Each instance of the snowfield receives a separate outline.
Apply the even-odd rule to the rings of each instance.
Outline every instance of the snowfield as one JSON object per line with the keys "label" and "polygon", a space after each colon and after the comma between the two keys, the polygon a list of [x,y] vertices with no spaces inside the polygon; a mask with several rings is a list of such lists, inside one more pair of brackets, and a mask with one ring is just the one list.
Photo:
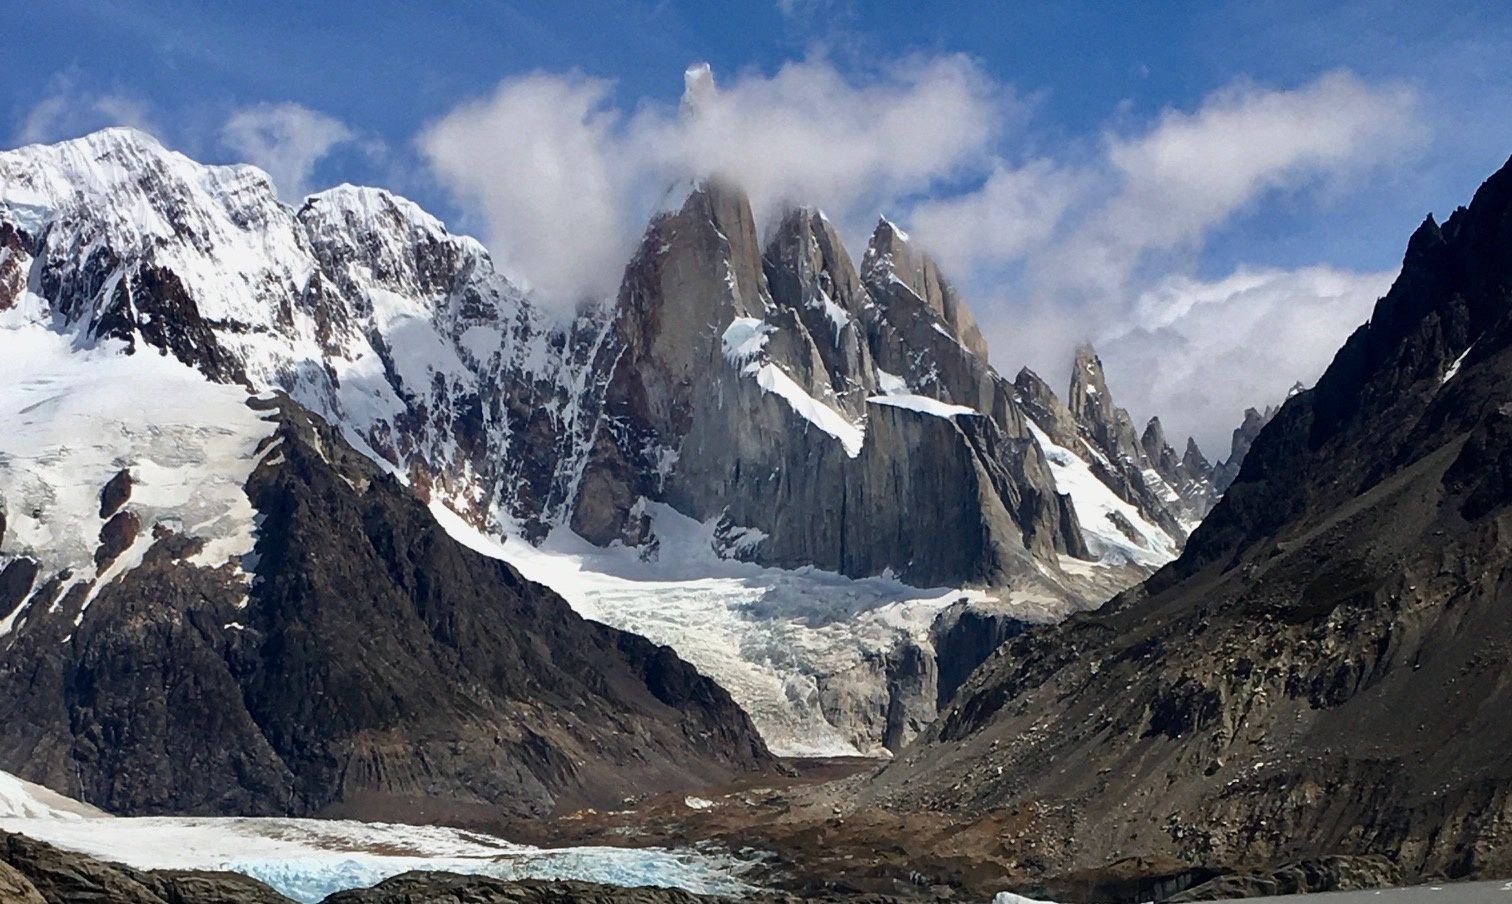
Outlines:
{"label": "snowfield", "polygon": [[[1089,550],[1105,564],[1129,563],[1158,567],[1174,559],[1178,552],[1175,540],[1163,530],[1147,521],[1134,506],[1126,502],[1095,476],[1087,462],[1080,456],[1054,442],[1030,419],[1027,424],[1046,457],[1058,490],[1070,495]],[[1138,538],[1130,538],[1115,524],[1114,517],[1120,518],[1134,530]]]}
{"label": "snowfield", "polygon": [[[258,446],[274,428],[248,407],[245,389],[213,383],[175,359],[149,351],[127,356],[115,342],[76,351],[67,337],[8,315],[0,318],[0,360],[6,361],[6,377],[0,389],[0,497],[8,508],[6,551],[36,557],[50,573],[70,569],[73,582],[94,580],[101,487],[122,468],[130,468],[134,482],[127,508],[140,516],[144,528],[133,545],[101,572],[92,594],[139,563],[153,540],[150,528],[157,523],[172,524],[183,533],[208,540],[195,564],[217,565],[252,552],[255,518],[243,486],[259,459]],[[7,633],[26,608],[25,603],[0,621],[0,635]]]}

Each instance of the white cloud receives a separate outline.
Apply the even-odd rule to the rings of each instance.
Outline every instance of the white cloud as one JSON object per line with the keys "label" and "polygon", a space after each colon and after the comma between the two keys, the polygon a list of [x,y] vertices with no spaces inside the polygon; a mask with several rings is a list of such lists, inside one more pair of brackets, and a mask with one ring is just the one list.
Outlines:
{"label": "white cloud", "polygon": [[[1189,274],[1207,239],[1238,215],[1280,192],[1333,191],[1380,168],[1404,165],[1423,144],[1415,94],[1400,85],[1370,86],[1349,73],[1331,73],[1298,88],[1278,91],[1244,83],[1213,93],[1192,112],[1168,110],[1148,127],[1106,136],[1101,157],[1077,167],[1077,180],[1052,167],[1019,171],[1018,196],[1062,198],[1064,186],[1081,187],[1063,209],[1059,231],[1007,232],[987,216],[928,219],[947,213],[994,210],[991,181],[976,195],[921,207],[938,246],[954,260],[970,262],[957,279],[971,292],[1016,299],[977,310],[997,364],[1010,371],[1026,361],[1053,380],[1062,373],[1075,343],[1091,338],[1106,354],[1114,394],[1138,417],[1160,414],[1170,433],[1191,430],[1208,451],[1232,429],[1244,407],[1279,401],[1293,380],[1312,381],[1385,286],[1388,274],[1363,274],[1313,267],[1288,272],[1241,265],[1228,278],[1205,284]],[[1006,260],[1016,262],[1028,276],[1006,289],[995,281]]]}
{"label": "white cloud", "polygon": [[679,168],[695,174],[721,174],[737,179],[747,190],[757,211],[768,214],[787,203],[817,204],[842,221],[864,211],[870,217],[909,194],[927,189],[941,180],[982,168],[1011,100],[965,56],[899,62],[872,82],[858,86],[823,60],[786,64],[772,76],[748,76],[706,93],[678,122],[653,122],[649,130],[657,146],[676,150]]}
{"label": "white cloud", "polygon": [[110,126],[127,126],[155,133],[150,109],[145,102],[120,92],[95,93],[81,89],[73,75],[66,73],[52,79],[46,96],[32,107],[24,118],[15,137],[17,145],[56,141],[75,137]]}
{"label": "white cloud", "polygon": [[246,161],[266,171],[285,200],[291,202],[299,201],[311,190],[310,181],[317,163],[339,145],[356,139],[352,130],[335,118],[292,102],[274,104],[260,104],[235,110],[223,125],[220,138],[223,144]]}
{"label": "white cloud", "polygon": [[611,293],[636,236],[631,197],[649,171],[645,153],[624,131],[623,116],[609,105],[610,82],[581,76],[538,73],[503,81],[491,96],[460,106],[425,130],[419,143],[441,183],[463,203],[480,212],[487,225],[489,243],[502,264],[547,299],[568,306],[585,296]]}
{"label": "white cloud", "polygon": [[979,190],[968,194],[925,201],[914,207],[908,221],[912,230],[940,260],[949,273],[966,274],[977,268],[1020,257],[1049,239],[1074,201],[1088,188],[1085,176],[1073,170],[1062,168],[1047,159],[1037,159],[1017,169],[998,162]]}
{"label": "white cloud", "polygon": [[1105,159],[1113,191],[1108,202],[1083,222],[1059,255],[1051,257],[1046,273],[1094,292],[1125,292],[1127,279],[1146,253],[1198,247],[1207,234],[1269,192],[1299,188],[1358,175],[1384,163],[1397,162],[1415,151],[1419,140],[1415,93],[1403,86],[1372,87],[1348,72],[1333,72],[1294,90],[1274,90],[1243,83],[1213,93],[1193,112],[1166,110],[1152,129],[1132,136],[1109,135]]}
{"label": "white cloud", "polygon": [[614,291],[628,250],[659,196],[684,180],[715,174],[733,178],[745,187],[759,216],[772,214],[787,202],[818,204],[852,234],[906,197],[989,163],[989,147],[1014,102],[967,58],[951,56],[899,62],[866,84],[854,83],[823,59],[789,63],[770,76],[751,72],[717,87],[706,67],[689,69],[680,107],[642,103],[629,112],[613,104],[610,83],[581,76],[538,73],[504,81],[491,96],[460,106],[424,131],[419,144],[442,184],[463,203],[483,215],[495,254],[546,298],[565,304]]}
{"label": "white cloud", "polygon": [[1226,436],[1245,406],[1277,400],[1294,379],[1312,380],[1384,286],[1386,274],[1357,274],[1321,266],[1285,271],[1252,264],[1210,283],[1192,276],[1207,240],[1236,217],[1279,195],[1328,195],[1359,184],[1362,176],[1412,160],[1423,138],[1414,92],[1336,71],[1287,90],[1240,83],[1215,92],[1190,110],[1169,109],[1142,123],[1125,117],[1093,143],[1053,149],[1012,127],[1030,122],[1012,87],[995,82],[965,56],[898,61],[859,80],[821,58],[791,63],[770,74],[747,72],[718,85],[706,66],[690,67],[679,106],[616,97],[612,83],[579,75],[542,73],[506,80],[489,96],[462,105],[423,131],[419,145],[443,187],[483,221],[496,256],[548,300],[563,304],[612,293],[648,214],[693,178],[717,173],[743,184],[760,219],[793,202],[822,206],[850,241],[861,239],[879,212],[901,219],[939,257],[975,308],[1000,368],[1011,373],[1026,361],[1054,381],[1064,371],[1076,342],[1102,340],[1119,399],[1139,417],[1159,412],[1172,431],[1191,430],[1209,446]]}
{"label": "white cloud", "polygon": [[1208,282],[1181,275],[1167,277],[1139,295],[1125,320],[1098,337],[1110,384],[1121,403],[1145,414],[1158,413],[1172,439],[1193,434],[1209,457],[1215,461],[1227,455],[1229,435],[1245,408],[1279,403],[1296,380],[1310,386],[1330,362],[1344,339],[1368,317],[1374,303],[1389,287],[1395,271],[1360,274],[1319,265],[1295,270],[1242,267],[1224,278]]}

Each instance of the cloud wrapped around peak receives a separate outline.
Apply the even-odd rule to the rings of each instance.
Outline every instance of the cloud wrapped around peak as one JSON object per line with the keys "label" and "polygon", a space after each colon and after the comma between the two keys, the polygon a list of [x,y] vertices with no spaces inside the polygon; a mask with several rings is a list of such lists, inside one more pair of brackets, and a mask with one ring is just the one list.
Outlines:
{"label": "cloud wrapped around peak", "polygon": [[547,300],[567,305],[612,293],[646,216],[664,199],[668,188],[708,175],[730,176],[746,189],[759,216],[788,203],[820,204],[839,222],[868,221],[903,198],[987,163],[990,143],[1015,102],[967,57],[949,56],[901,61],[862,85],[847,78],[824,59],[790,63],[770,75],[748,72],[721,86],[707,67],[690,67],[680,105],[638,104],[630,113],[613,104],[612,83],[578,74],[535,73],[505,80],[488,96],[461,105],[422,132],[419,145],[443,185],[484,222],[491,245],[508,268]]}
{"label": "cloud wrapped around peak", "polygon": [[[820,205],[850,241],[861,240],[880,213],[903,223],[936,257],[973,304],[999,367],[1011,371],[1026,362],[1053,377],[1082,339],[1101,344],[1121,401],[1141,416],[1159,412],[1172,431],[1191,431],[1210,444],[1227,433],[1244,407],[1270,402],[1294,380],[1312,381],[1389,276],[1315,266],[1287,272],[1252,261],[1220,279],[1194,277],[1207,241],[1236,218],[1278,195],[1338,195],[1367,174],[1410,162],[1425,142],[1415,93],[1400,84],[1373,84],[1342,70],[1287,89],[1240,82],[1214,91],[1191,109],[1167,109],[1141,121],[1123,113],[1094,140],[1057,151],[1033,134],[1032,106],[965,55],[907,58],[858,75],[817,57],[722,81],[703,63],[687,68],[679,104],[618,98],[613,83],[575,73],[535,73],[506,79],[486,96],[464,103],[422,131],[418,145],[441,184],[482,226],[504,268],[565,312],[583,299],[610,296],[648,215],[702,176],[721,175],[742,184],[765,222],[785,204]],[[1183,394],[1138,372],[1158,361],[1169,374],[1189,374],[1214,391]],[[1241,333],[1267,350],[1255,355],[1225,342]],[[1242,303],[1244,331],[1224,331]]]}
{"label": "cloud wrapped around peak", "polygon": [[309,193],[315,165],[337,146],[356,139],[352,130],[335,118],[292,102],[276,104],[263,103],[233,111],[221,129],[221,141],[245,160],[268,172],[284,201],[297,202]]}

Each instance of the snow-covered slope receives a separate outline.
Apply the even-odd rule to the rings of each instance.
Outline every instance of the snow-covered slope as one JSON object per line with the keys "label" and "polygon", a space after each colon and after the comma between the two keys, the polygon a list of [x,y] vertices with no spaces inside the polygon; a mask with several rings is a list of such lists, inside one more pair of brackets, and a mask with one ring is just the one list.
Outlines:
{"label": "snow-covered slope", "polygon": [[1178,551],[1174,539],[1160,528],[1148,522],[1137,508],[1121,498],[1093,472],[1085,460],[1097,454],[1082,442],[1083,450],[1081,455],[1053,442],[1038,425],[1031,422],[1031,429],[1049,461],[1058,490],[1070,495],[1090,552],[1100,560],[1112,564],[1121,562],[1157,567],[1174,558]]}
{"label": "snow-covered slope", "polygon": [[[67,337],[0,312],[0,358],[8,367],[5,386],[0,389],[0,493],[7,527],[0,567],[17,555],[44,563],[44,576],[65,575],[59,600],[72,584],[94,582],[84,604],[115,577],[136,566],[154,540],[151,528],[160,524],[208,541],[191,561],[206,566],[235,563],[252,551],[256,516],[243,488],[254,466],[274,447],[259,447],[273,427],[245,405],[248,393],[238,387],[213,383],[179,361],[152,352],[126,357],[115,340],[75,351]],[[101,489],[123,469],[131,474],[130,502],[123,509],[147,528],[122,537],[130,543],[109,559],[101,559],[102,539],[110,512],[102,512]],[[27,609],[24,601],[0,617],[0,635],[6,634]]]}

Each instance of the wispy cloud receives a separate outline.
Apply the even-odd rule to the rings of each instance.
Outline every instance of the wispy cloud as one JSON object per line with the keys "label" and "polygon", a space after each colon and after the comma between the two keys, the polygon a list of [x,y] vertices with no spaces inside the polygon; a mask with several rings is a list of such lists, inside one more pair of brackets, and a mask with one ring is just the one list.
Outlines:
{"label": "wispy cloud", "polygon": [[76,137],[108,126],[127,126],[156,133],[151,107],[144,101],[121,91],[91,91],[80,85],[78,77],[73,72],[65,72],[50,79],[48,92],[27,111],[14,137],[14,143],[20,145],[61,140]]}
{"label": "wispy cloud", "polygon": [[[939,254],[979,300],[979,316],[998,364],[1011,368],[1027,361],[1054,379],[1076,341],[1097,341],[1120,400],[1140,415],[1160,414],[1169,428],[1193,431],[1207,447],[1221,446],[1242,408],[1278,400],[1293,380],[1312,381],[1389,281],[1389,274],[1340,272],[1323,266],[1284,272],[1248,265],[1219,280],[1203,281],[1192,276],[1200,252],[1213,234],[1270,197],[1337,192],[1372,172],[1404,166],[1420,152],[1426,140],[1415,92],[1399,84],[1372,85],[1347,72],[1333,72],[1293,89],[1273,89],[1245,82],[1214,92],[1191,111],[1168,109],[1149,123],[1106,132],[1098,155],[1075,164],[1038,160],[1015,168],[1001,162],[978,190],[919,203],[910,219],[916,234]],[[1022,275],[1004,282],[1001,275],[1012,266]]]}
{"label": "wispy cloud", "polygon": [[338,146],[356,139],[355,133],[340,120],[296,103],[286,102],[275,104],[264,103],[238,109],[229,116],[221,131],[221,142],[244,160],[266,171],[285,200],[293,202],[303,198],[310,190],[316,164]]}

